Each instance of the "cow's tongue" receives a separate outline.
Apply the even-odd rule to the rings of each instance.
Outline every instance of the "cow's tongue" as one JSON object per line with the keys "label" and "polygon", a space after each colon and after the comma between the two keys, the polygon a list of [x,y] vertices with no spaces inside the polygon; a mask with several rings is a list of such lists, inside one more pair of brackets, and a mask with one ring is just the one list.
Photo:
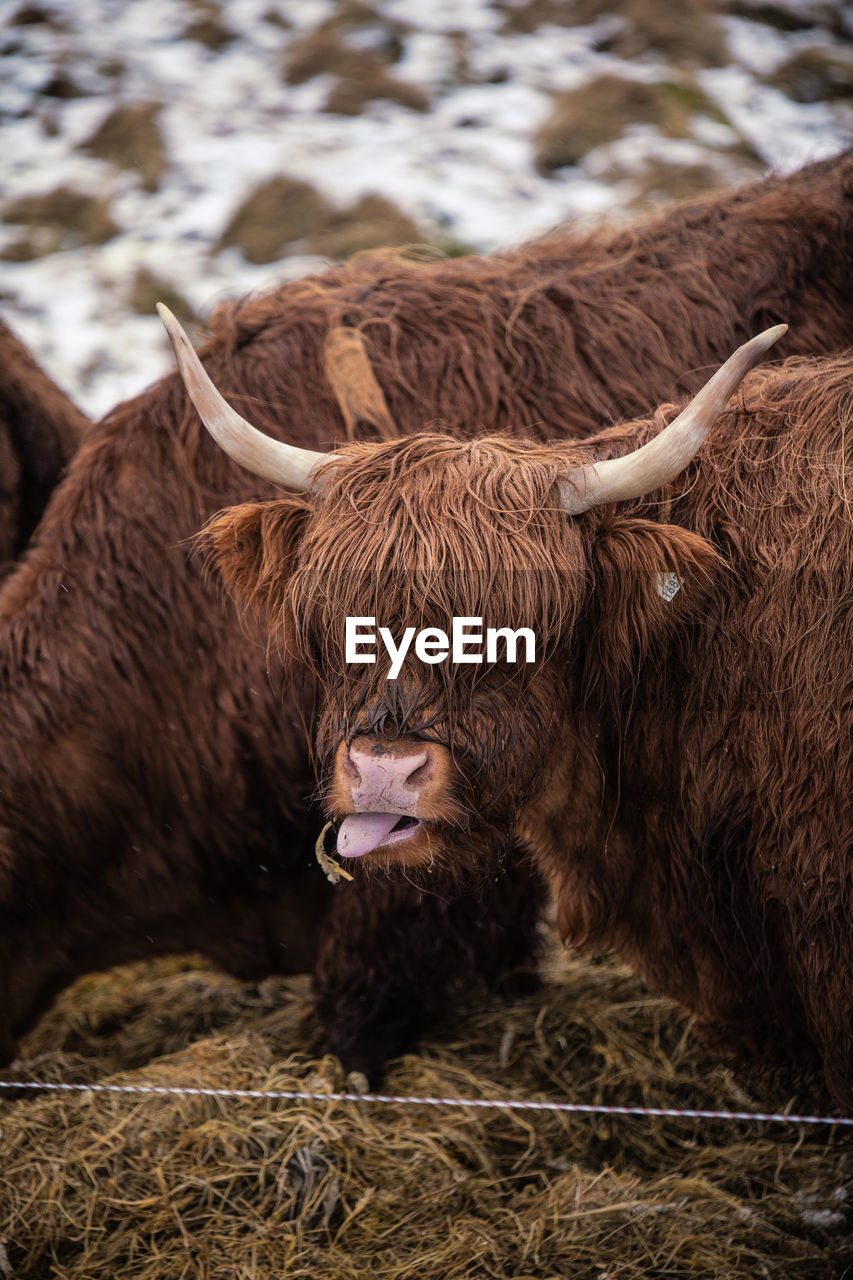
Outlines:
{"label": "cow's tongue", "polygon": [[359,857],[373,850],[383,841],[400,819],[400,813],[367,812],[348,815],[341,824],[337,838],[337,853],[344,857]]}

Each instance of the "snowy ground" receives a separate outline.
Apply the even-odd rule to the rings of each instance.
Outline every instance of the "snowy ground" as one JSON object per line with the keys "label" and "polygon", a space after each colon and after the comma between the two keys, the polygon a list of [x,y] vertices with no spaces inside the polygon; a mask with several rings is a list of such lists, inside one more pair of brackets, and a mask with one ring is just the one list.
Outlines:
{"label": "snowy ground", "polygon": [[[372,191],[384,194],[419,223],[482,251],[520,241],[569,217],[622,211],[635,195],[629,175],[653,156],[689,165],[715,158],[723,181],[745,176],[724,154],[740,136],[766,166],[788,169],[839,150],[853,139],[853,100],[796,102],[764,81],[796,51],[817,47],[844,54],[845,35],[853,36],[840,5],[838,22],[786,33],[735,16],[723,18],[731,65],[696,69],[692,81],[724,109],[729,124],[698,114],[686,138],[668,140],[649,125],[630,126],[620,140],[591,150],[581,163],[543,178],[534,166],[534,134],[551,113],[554,93],[578,88],[608,70],[645,83],[682,74],[652,54],[625,63],[601,48],[622,20],[602,5],[599,18],[586,26],[541,25],[532,34],[505,34],[505,9],[485,0],[382,0],[373,7],[380,21],[401,20],[408,28],[393,76],[427,91],[432,106],[426,115],[388,101],[373,101],[360,116],[333,115],[320,110],[331,86],[328,74],[289,87],[280,72],[288,47],[340,8],[328,0],[225,0],[215,11],[235,38],[217,52],[185,35],[203,0],[46,0],[38,6],[52,21],[32,21],[34,5],[0,0],[0,206],[65,185],[107,196],[121,233],[103,245],[65,249],[30,261],[0,261],[0,311],[54,377],[95,417],[171,367],[158,320],[132,311],[127,294],[140,266],[171,282],[203,314],[224,296],[242,293],[323,266],[321,260],[297,255],[263,266],[249,266],[237,249],[211,251],[230,216],[253,186],[280,173],[305,180],[340,205]],[[146,191],[137,176],[77,150],[120,101],[163,102],[159,123],[168,148],[169,166],[157,190]],[[70,76],[80,96],[62,98],[44,92],[59,70]],[[13,242],[21,227],[0,224],[0,252]],[[459,77],[459,31],[465,32],[466,75]],[[799,12],[816,8],[809,0],[786,0]],[[378,38],[368,26],[362,40]]]}

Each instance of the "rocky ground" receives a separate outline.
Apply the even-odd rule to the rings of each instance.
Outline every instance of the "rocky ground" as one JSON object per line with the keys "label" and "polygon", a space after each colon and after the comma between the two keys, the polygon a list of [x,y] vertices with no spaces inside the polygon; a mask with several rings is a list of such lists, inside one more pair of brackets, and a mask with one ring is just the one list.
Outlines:
{"label": "rocky ground", "polygon": [[207,312],[224,296],[258,289],[378,244],[423,243],[442,253],[481,252],[520,241],[567,218],[617,215],[832,153],[853,141],[853,10],[839,0],[694,0],[671,6],[652,0],[434,0],[428,5],[412,0],[136,0],[22,0],[8,4],[0,40],[0,310],[57,380],[95,416],[171,367],[153,304],[162,298],[186,317]]}

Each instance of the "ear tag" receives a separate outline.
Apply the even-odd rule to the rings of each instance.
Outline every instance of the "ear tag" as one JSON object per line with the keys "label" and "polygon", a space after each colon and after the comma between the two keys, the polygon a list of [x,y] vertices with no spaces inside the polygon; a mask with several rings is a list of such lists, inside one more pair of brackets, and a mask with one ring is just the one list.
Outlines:
{"label": "ear tag", "polygon": [[659,596],[668,603],[672,600],[679,590],[682,584],[680,579],[675,572],[661,573],[656,574],[656,589]]}

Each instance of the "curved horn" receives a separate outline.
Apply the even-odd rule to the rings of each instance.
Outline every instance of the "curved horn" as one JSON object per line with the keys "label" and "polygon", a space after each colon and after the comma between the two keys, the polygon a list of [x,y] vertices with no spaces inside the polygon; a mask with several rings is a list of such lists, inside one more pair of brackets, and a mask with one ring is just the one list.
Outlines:
{"label": "curved horn", "polygon": [[645,445],[625,457],[607,460],[574,469],[559,483],[560,505],[569,514],[579,514],[595,506],[641,497],[674,479],[686,466],[700,448],[712,426],[748,372],[758,363],[765,353],[787,330],[788,325],[780,324],[761,333],[736,350],[673,422]]}
{"label": "curved horn", "polygon": [[164,304],[158,302],[157,309],[167,331],[184,385],[205,426],[219,446],[242,467],[267,480],[296,491],[306,491],[311,488],[314,469],[329,459],[328,455],[299,448],[277,441],[258,430],[229,406],[213,384],[179,322]]}

